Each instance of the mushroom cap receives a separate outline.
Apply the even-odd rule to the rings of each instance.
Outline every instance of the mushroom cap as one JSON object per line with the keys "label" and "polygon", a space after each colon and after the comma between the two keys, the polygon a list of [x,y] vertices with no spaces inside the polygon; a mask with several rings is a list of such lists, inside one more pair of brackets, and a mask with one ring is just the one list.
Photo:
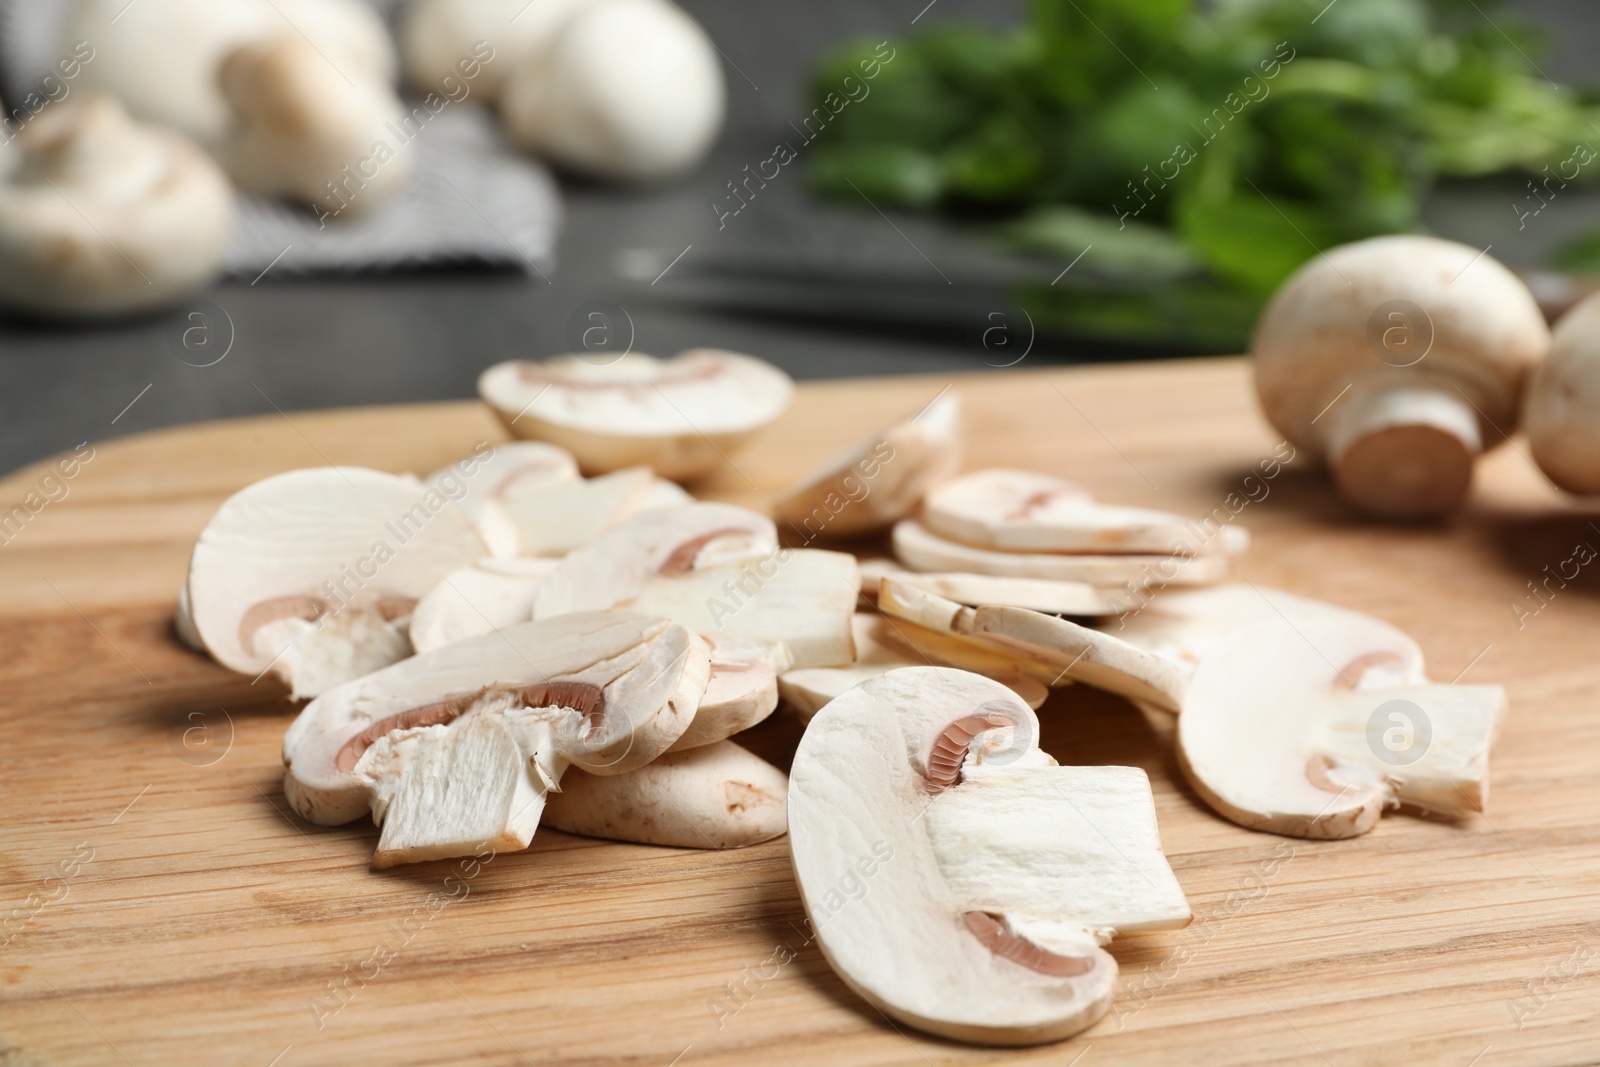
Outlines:
{"label": "mushroom cap", "polygon": [[0,185],[0,301],[22,311],[53,316],[111,315],[164,306],[208,285],[218,273],[233,221],[234,195],[225,175],[205,153],[179,134],[134,123],[114,98],[92,93],[53,105],[27,123],[15,141],[20,154]]}
{"label": "mushroom cap", "polygon": [[913,570],[935,572],[952,571],[978,573],[997,577],[1031,578],[1086,583],[1102,587],[1127,585],[1205,585],[1221,580],[1228,573],[1229,561],[1227,552],[1185,557],[1173,555],[1136,554],[1034,553],[981,548],[944,538],[930,531],[922,522],[907,518],[895,525],[892,536],[894,551],[901,562]]}
{"label": "mushroom cap", "polygon": [[555,736],[558,753],[573,764],[597,773],[620,774],[638,768],[665,752],[689,725],[709,677],[709,653],[703,641],[663,618],[605,610],[515,626],[418,655],[330,690],[307,705],[288,730],[284,738],[285,793],[297,813],[316,823],[334,826],[359,817],[372,807],[373,782],[359,767],[366,749],[389,733],[452,723],[483,697],[502,692],[524,707],[563,706],[573,712]]}
{"label": "mushroom cap", "polygon": [[569,552],[549,577],[540,593],[537,615],[543,618],[588,608],[626,604],[636,599],[647,582],[664,578],[668,579],[717,565],[765,556],[778,549],[776,528],[769,518],[733,504],[695,502],[643,511],[620,522],[589,544]]}
{"label": "mushroom cap", "polygon": [[[1497,686],[1394,684],[1417,658],[1415,643],[1394,628],[1353,614],[1349,617],[1267,621],[1235,631],[1202,659],[1184,698],[1177,734],[1180,763],[1194,788],[1216,811],[1245,827],[1294,836],[1322,839],[1358,836],[1373,828],[1386,805],[1428,796],[1441,811],[1480,810],[1487,783],[1487,753],[1504,706],[1504,692]],[[1411,731],[1408,742],[1422,746],[1414,762],[1396,762],[1377,751],[1392,727]],[[1458,786],[1471,789],[1458,798],[1449,796]]]}
{"label": "mushroom cap", "polygon": [[1337,401],[1342,405],[1391,388],[1421,387],[1452,398],[1465,397],[1477,410],[1479,440],[1493,445],[1516,426],[1524,377],[1543,356],[1551,343],[1548,327],[1528,287],[1502,264],[1478,249],[1433,237],[1406,235],[1374,238],[1332,249],[1306,263],[1280,288],[1258,321],[1251,345],[1258,396],[1268,421],[1298,448],[1319,459],[1330,452],[1328,435],[1334,420],[1319,418]]}
{"label": "mushroom cap", "polygon": [[990,469],[970,473],[939,485],[930,492],[921,514],[922,525],[934,534],[975,547],[1016,552],[1073,553],[1169,553],[1198,554],[1243,548],[1223,538],[1205,537],[1206,527],[1183,516],[1156,510],[1096,503],[1080,486],[1053,476],[1024,470]]}
{"label": "mushroom cap", "polygon": [[701,747],[670,752],[639,769],[620,775],[592,775],[575,768],[562,777],[562,791],[547,798],[544,824],[566,832],[609,839],[684,848],[717,849],[744,847],[781,836],[787,831],[786,774],[733,742],[725,740]]}
{"label": "mushroom cap", "polygon": [[219,70],[219,84],[236,120],[228,142],[219,152],[238,186],[261,196],[289,198],[338,216],[364,214],[395,197],[410,179],[411,155],[393,132],[403,113],[402,103],[385,82],[366,78],[350,79],[310,41],[287,27],[283,33],[249,42],[228,53]]}
{"label": "mushroom cap", "polygon": [[892,671],[845,692],[817,713],[802,737],[790,772],[789,827],[795,874],[815,935],[829,963],[848,985],[886,1014],[924,1030],[965,1041],[1012,1045],[1052,1041],[1084,1029],[1109,1010],[1118,966],[1097,944],[1115,929],[1157,929],[1184,925],[1190,912],[1161,852],[1147,777],[1135,768],[1058,768],[1037,749],[1037,719],[1025,704],[1001,684],[963,671],[922,666]]}
{"label": "mushroom cap", "polygon": [[193,624],[207,648],[223,666],[250,675],[266,670],[274,658],[274,650],[253,646],[254,629],[285,612],[314,620],[325,615],[380,607],[388,597],[408,601],[403,615],[444,575],[475,563],[487,551],[473,528],[443,497],[408,478],[367,469],[346,467],[294,470],[259,481],[228,498],[202,530],[191,557],[188,584]]}
{"label": "mushroom cap", "polygon": [[[420,93],[435,91],[450,93],[451,87],[466,84],[486,102],[495,102],[512,71],[547,48],[557,33],[575,13],[596,0],[461,0],[414,0],[404,8],[398,35],[407,82]],[[459,65],[476,57],[474,48],[481,43],[492,49],[492,58],[481,62],[479,73],[469,80]]]}
{"label": "mushroom cap", "polygon": [[514,66],[504,85],[499,102],[508,133],[523,149],[584,173],[616,181],[654,181],[685,172],[705,155],[720,129],[726,105],[720,61],[703,30],[675,5],[657,0],[605,0],[580,9],[565,22],[544,51]]}
{"label": "mushroom cap", "polygon": [[880,529],[910,514],[931,488],[953,475],[960,465],[962,420],[959,396],[945,391],[913,415],[871,435],[781,495],[773,504],[778,518],[809,538],[823,535],[847,538]]}
{"label": "mushroom cap", "polygon": [[726,452],[778,417],[790,404],[794,384],[781,370],[753,357],[713,349],[692,349],[666,360],[634,352],[606,364],[591,363],[585,356],[567,355],[541,361],[509,361],[489,367],[479,378],[479,393],[515,436],[550,441],[569,450],[587,474],[604,473],[635,465],[649,465],[665,477],[679,479],[700,475],[726,462]]}
{"label": "mushroom cap", "polygon": [[352,0],[148,0],[131,5],[124,0],[79,0],[64,25],[60,39],[61,54],[72,54],[72,44],[85,39],[95,49],[93,61],[84,64],[78,78],[79,91],[103,90],[115,94],[140,119],[181,131],[209,146],[220,143],[229,125],[228,109],[216,81],[222,59],[239,45],[288,31],[301,34],[352,80],[392,81],[396,64],[387,29],[369,5]]}
{"label": "mushroom cap", "polygon": [[1522,420],[1535,461],[1552,482],[1571,493],[1590,494],[1600,492],[1600,294],[1592,294],[1565,314],[1557,324],[1548,358],[1534,370],[1528,384]]}

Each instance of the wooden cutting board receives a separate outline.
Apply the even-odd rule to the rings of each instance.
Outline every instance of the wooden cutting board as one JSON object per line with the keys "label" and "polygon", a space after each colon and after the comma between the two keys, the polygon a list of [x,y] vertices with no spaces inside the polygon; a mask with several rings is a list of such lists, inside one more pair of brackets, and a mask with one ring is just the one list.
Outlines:
{"label": "wooden cutting board", "polygon": [[[372,872],[373,827],[318,828],[290,816],[281,790],[279,741],[295,710],[275,685],[232,675],[175,643],[169,622],[191,540],[226,494],[277,470],[334,463],[425,473],[501,432],[473,403],[277,415],[166,431],[96,445],[69,480],[45,482],[45,463],[0,481],[0,505],[43,504],[0,550],[0,927],[0,1065],[521,1064],[1022,1064],[1587,1064],[1600,1062],[1600,787],[1598,565],[1534,600],[1528,590],[1600,537],[1600,526],[1544,484],[1515,441],[1485,461],[1470,509],[1443,525],[1401,528],[1358,522],[1313,469],[1259,470],[1280,444],[1256,413],[1244,363],[1223,361],[803,385],[791,412],[699,492],[755,506],[847,444],[954,385],[969,410],[967,467],[1016,465],[1070,475],[1106,499],[1194,513],[1225,509],[1256,536],[1242,576],[1386,617],[1419,638],[1435,678],[1504,683],[1512,712],[1494,757],[1489,815],[1454,825],[1395,813],[1362,839],[1317,844],[1244,831],[1210,814],[1176,772],[1169,720],[1080,687],[1057,691],[1042,711],[1044,746],[1064,763],[1137,764],[1152,776],[1164,843],[1197,919],[1187,931],[1118,939],[1122,984],[1112,1015],[1074,1040],[1029,1051],[969,1049],[894,1026],[848,991],[807,940],[784,841],[722,854],[604,843],[542,830],[527,853],[501,855],[446,891],[455,863]],[[784,712],[749,734],[749,746],[785,767],[799,730]]]}

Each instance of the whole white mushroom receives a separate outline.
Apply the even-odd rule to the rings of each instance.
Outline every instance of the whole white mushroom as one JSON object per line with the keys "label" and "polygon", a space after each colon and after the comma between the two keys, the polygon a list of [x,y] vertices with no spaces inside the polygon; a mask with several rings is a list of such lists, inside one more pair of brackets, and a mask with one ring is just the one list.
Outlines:
{"label": "whole white mushroom", "polygon": [[110,315],[164,306],[208,284],[217,274],[232,224],[234,197],[226,176],[200,148],[177,133],[134,123],[114,98],[97,93],[52,105],[30,121],[7,151],[5,176],[0,183],[0,301],[25,312],[58,316]]}
{"label": "whole white mushroom", "polygon": [[1592,295],[1574,307],[1557,322],[1549,358],[1534,371],[1527,388],[1523,418],[1534,460],[1553,483],[1570,492],[1581,494],[1600,493],[1600,294]]}
{"label": "whole white mushroom", "polygon": [[[573,14],[596,0],[415,0],[407,6],[399,32],[405,78],[418,92],[441,91],[453,97],[453,86],[465,80],[490,103],[497,99],[510,73],[526,58],[546,49]],[[483,59],[479,44],[487,45],[492,58],[483,61],[476,77],[467,78],[475,59]]]}
{"label": "whole white mushroom", "polygon": [[721,126],[726,98],[718,57],[702,30],[677,8],[661,0],[603,0],[578,11],[544,51],[523,59],[512,72],[501,97],[501,110],[511,137],[524,149],[573,170],[616,181],[645,181],[667,178],[687,171],[707,153]]}
{"label": "whole white mushroom", "polygon": [[302,36],[350,80],[393,80],[396,63],[388,33],[373,9],[358,0],[137,0],[80,0],[63,25],[60,48],[65,55],[77,41],[86,41],[94,50],[94,59],[83,66],[78,85],[87,90],[102,90],[117,96],[135,117],[177,129],[211,147],[224,138],[230,123],[229,111],[217,81],[224,57],[241,45],[288,32]]}
{"label": "whole white mushroom", "polygon": [[1283,285],[1261,316],[1252,343],[1258,396],[1267,418],[1297,448],[1328,464],[1340,494],[1360,509],[1380,515],[1411,517],[1440,514],[1460,504],[1467,494],[1476,457],[1515,430],[1525,378],[1550,348],[1550,332],[1530,291],[1510,270],[1479,249],[1431,237],[1406,235],[1370,239],[1334,249],[1308,262]]}

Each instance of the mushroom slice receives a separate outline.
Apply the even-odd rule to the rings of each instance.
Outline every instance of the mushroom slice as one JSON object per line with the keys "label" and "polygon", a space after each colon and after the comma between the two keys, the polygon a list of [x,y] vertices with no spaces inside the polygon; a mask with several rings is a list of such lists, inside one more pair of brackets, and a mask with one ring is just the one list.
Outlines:
{"label": "mushroom slice", "polygon": [[1248,544],[1248,535],[1242,528],[1227,526],[1220,537],[1199,522],[1163,511],[1096,503],[1081,487],[1050,475],[1021,470],[995,469],[973,472],[943,484],[930,492],[922,513],[922,522],[931,533],[976,547],[1012,552],[1199,555],[1214,551],[1241,552]]}
{"label": "mushroom slice", "polygon": [[794,384],[780,369],[751,357],[713,349],[692,349],[666,361],[634,352],[606,364],[593,363],[573,354],[542,361],[508,361],[488,368],[479,379],[479,393],[515,436],[549,441],[571,450],[586,473],[605,473],[636,465],[649,465],[666,478],[683,479],[702,475],[726,462],[726,454],[780,415],[790,404]]}
{"label": "mushroom slice", "polygon": [[507,538],[521,555],[561,555],[591,542],[624,519],[647,508],[656,493],[656,478],[648,468],[631,468],[571,484],[557,484],[489,502],[482,524],[508,526],[511,532]]}
{"label": "mushroom slice", "polygon": [[574,768],[562,780],[562,792],[549,794],[543,822],[565,832],[624,841],[688,848],[719,849],[743,847],[782,836],[787,830],[787,777],[782,771],[729,740],[724,740],[684,752],[670,752],[641,768],[621,775],[595,776]]}
{"label": "mushroom slice", "polygon": [[959,572],[937,572],[927,573],[906,571],[892,577],[901,584],[970,606],[1002,606],[1024,608],[1049,614],[1069,615],[1089,617],[1106,615],[1126,606],[1129,598],[1125,593],[1080,582],[1030,578],[1014,578]]}
{"label": "mushroom slice", "polygon": [[499,560],[487,559],[443,577],[418,603],[410,621],[409,634],[414,651],[421,654],[458,641],[532,620],[534,602],[541,585],[559,562],[553,559],[517,558]]}
{"label": "mushroom slice", "polygon": [[1037,748],[1037,718],[1017,696],[995,681],[945,667],[898,669],[857,686],[830,702],[810,723],[794,756],[789,789],[790,847],[801,895],[824,955],[842,979],[878,1009],[914,1027],[963,1041],[1016,1045],[1053,1041],[1085,1029],[1110,1009],[1118,965],[1100,946],[1119,931],[1172,929],[1188,924],[1190,909],[1162,851],[1148,779],[1140,769],[1117,767],[1062,768]]}
{"label": "mushroom slice", "polygon": [[1176,664],[1111,635],[1057,617],[1014,607],[966,607],[886,579],[880,590],[880,608],[887,614],[912,621],[928,629],[950,634],[1016,658],[1018,669],[1052,686],[1075,681],[1174,711],[1178,710],[1189,673]]}
{"label": "mushroom slice", "polygon": [[[1243,826],[1291,836],[1325,839],[1354,837],[1372,829],[1384,807],[1407,804],[1452,817],[1483,809],[1488,790],[1488,755],[1507,704],[1503,688],[1489,685],[1387,684],[1394,667],[1413,654],[1414,644],[1391,628],[1361,619],[1329,619],[1292,623],[1282,619],[1240,629],[1205,657],[1189,686],[1178,722],[1179,760],[1196,791],[1219,813]],[[1375,670],[1383,672],[1375,685],[1367,677]]]}
{"label": "mushroom slice", "polygon": [[610,610],[578,614],[548,622],[528,623],[440,648],[338,687],[309,704],[284,736],[285,791],[291,805],[303,817],[326,826],[347,823],[369,810],[382,829],[374,865],[383,866],[467,854],[485,842],[500,850],[527,847],[540,818],[546,792],[554,792],[569,763],[603,775],[634,770],[665,752],[689,725],[709,678],[709,652],[703,641],[666,619]]}
{"label": "mushroom slice", "polygon": [[931,488],[953,475],[960,465],[962,419],[959,399],[954,393],[944,393],[912,416],[872,435],[780,496],[775,503],[776,515],[808,540],[821,535],[844,537],[865,534],[887,526],[911,513]]}
{"label": "mushroom slice", "polygon": [[540,592],[539,617],[547,617],[589,607],[621,605],[632,601],[651,580],[680,577],[706,567],[768,555],[778,549],[776,528],[770,519],[755,512],[729,504],[697,502],[646,510],[621,522],[589,544],[570,552]]}
{"label": "mushroom slice", "polygon": [[971,546],[938,536],[915,519],[905,519],[895,525],[893,532],[894,549],[901,562],[915,571],[963,571],[999,577],[1031,578],[1089,583],[1097,586],[1146,585],[1203,585],[1220,581],[1228,572],[1228,554],[1220,553],[1186,557],[1177,555],[1033,553],[1002,551]]}
{"label": "mushroom slice", "polygon": [[1383,621],[1324,602],[1273,589],[1243,584],[1229,584],[1203,589],[1163,591],[1137,610],[1104,622],[1100,628],[1142,649],[1181,666],[1191,674],[1210,652],[1236,631],[1258,623],[1287,620],[1296,626],[1328,619],[1349,620],[1387,631],[1392,648],[1405,650],[1393,659],[1371,666],[1364,676],[1365,684],[1406,685],[1427,684],[1422,651],[1411,638]]}
{"label": "mushroom slice", "polygon": [[[853,619],[853,633],[856,649],[856,661],[847,667],[791,670],[778,676],[779,694],[796,712],[803,723],[808,722],[828,702],[857,684],[902,667],[929,665],[959,665],[932,652],[924,653],[913,650],[912,646],[934,644],[908,635],[896,641],[889,634],[897,624],[921,633],[931,633],[911,624],[903,624],[875,612],[858,612]],[[1001,665],[989,665],[987,669],[970,668],[1005,685],[1036,710],[1048,697],[1048,688],[1034,679],[1007,667],[1002,659]]]}
{"label": "mushroom slice", "polygon": [[692,724],[672,747],[675,752],[716,743],[763,721],[775,710],[779,699],[778,677],[792,662],[788,648],[784,644],[731,639],[711,641],[711,677]]}
{"label": "mushroom slice", "polygon": [[485,546],[467,521],[439,494],[401,476],[358,468],[317,468],[281,473],[245,488],[224,502],[202,531],[191,556],[188,589],[194,626],[210,654],[231,670],[256,676],[270,670],[290,686],[295,699],[311,696],[411,655],[406,626],[416,603],[444,575],[470,565],[485,555]]}

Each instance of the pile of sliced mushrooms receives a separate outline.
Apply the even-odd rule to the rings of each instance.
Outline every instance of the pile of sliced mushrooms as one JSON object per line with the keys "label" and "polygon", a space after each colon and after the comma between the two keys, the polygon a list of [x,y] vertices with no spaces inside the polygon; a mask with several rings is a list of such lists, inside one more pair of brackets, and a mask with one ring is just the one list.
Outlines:
{"label": "pile of sliced mushrooms", "polygon": [[[1177,759],[1198,797],[1221,817],[1257,831],[1315,839],[1354,838],[1401,805],[1449,817],[1485,807],[1489,752],[1507,704],[1500,686],[1432,683],[1416,641],[1378,618],[1226,577],[1250,542],[1243,530],[1108,502],[1046,472],[960,469],[962,406],[953,392],[879,430],[778,498],[773,517],[726,503],[695,500],[673,481],[703,474],[784,412],[793,389],[784,373],[748,355],[697,349],[663,361],[639,354],[603,369],[572,357],[497,365],[482,375],[480,393],[517,439],[487,446],[423,477],[344,467],[289,471],[245,488],[222,504],[195,544],[176,625],[186,639],[242,675],[275,675],[304,706],[284,737],[285,795],[298,815],[325,826],[371,817],[380,829],[375,868],[526,847],[539,828],[679,848],[737,848],[787,835],[800,894],[827,960],[851,988],[894,1019],[960,1041],[1007,1045],[1056,1041],[1094,1024],[1110,1007],[1119,967],[1104,947],[1118,932],[1181,928],[1191,911],[1163,850],[1150,783],[1137,767],[1061,766],[1039,746],[1039,709],[1052,689],[1088,685],[1177,718]],[[806,723],[788,775],[737,742],[782,705]],[[1416,758],[1397,763],[1371,742],[1372,724],[1396,707],[1429,730]],[[870,533],[888,534],[893,560],[810,546]],[[874,871],[869,893],[840,897],[865,863]]]}
{"label": "pile of sliced mushrooms", "polygon": [[[329,227],[366,215],[397,197],[413,176],[414,142],[445,108],[488,105],[518,148],[567,170],[614,182],[649,182],[685,173],[705,156],[721,127],[725,106],[720,61],[704,31],[670,0],[409,0],[401,14],[398,46],[370,3],[349,0],[75,0],[61,25],[56,47],[71,65],[75,91],[40,111],[0,153],[0,302],[17,311],[52,317],[105,317],[166,306],[208,285],[219,274],[234,215],[234,189],[303,206]],[[397,90],[401,74],[415,95],[403,101]]]}

